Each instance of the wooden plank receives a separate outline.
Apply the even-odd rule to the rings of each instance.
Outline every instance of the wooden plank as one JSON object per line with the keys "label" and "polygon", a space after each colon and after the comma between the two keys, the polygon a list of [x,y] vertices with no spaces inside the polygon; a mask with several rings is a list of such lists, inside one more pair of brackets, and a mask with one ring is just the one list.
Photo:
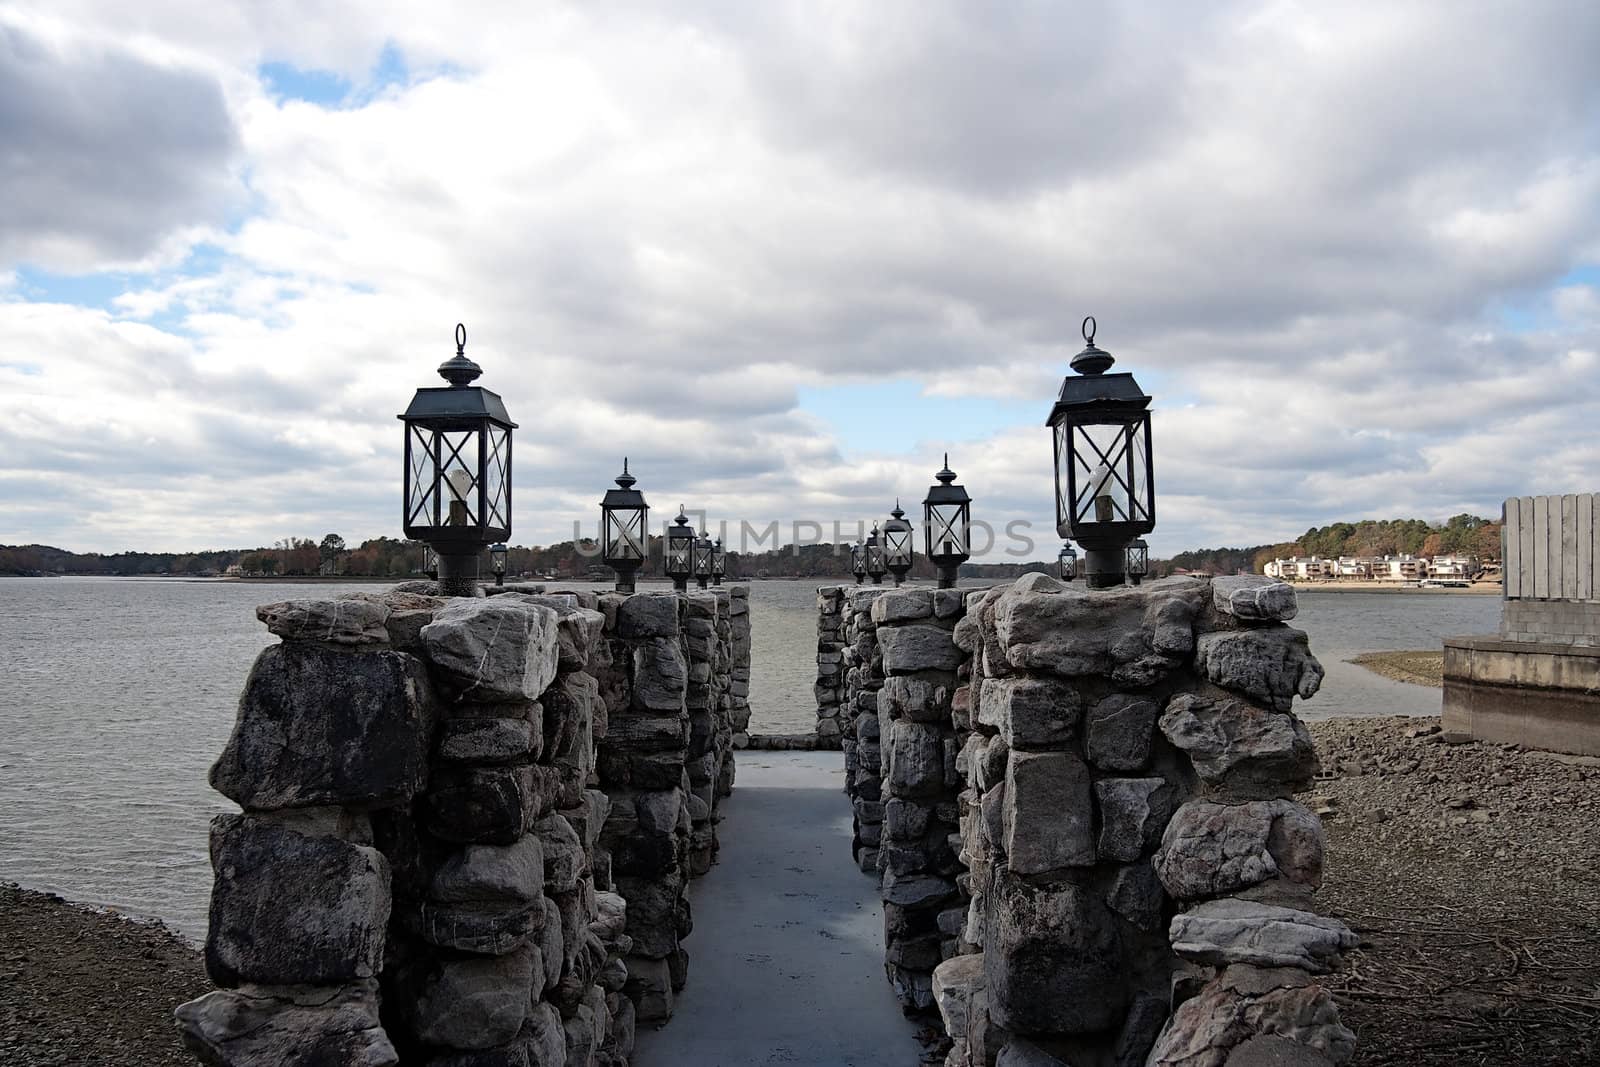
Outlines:
{"label": "wooden plank", "polygon": [[1509,498],[1503,502],[1502,517],[1502,560],[1503,594],[1507,599],[1521,596],[1519,564],[1520,560],[1520,499]]}
{"label": "wooden plank", "polygon": [[1534,515],[1533,529],[1532,574],[1532,597],[1539,599],[1549,598],[1549,497],[1534,497],[1533,501]]}
{"label": "wooden plank", "polygon": [[1537,562],[1537,554],[1535,550],[1535,525],[1536,509],[1533,497],[1522,497],[1520,503],[1521,521],[1519,527],[1520,546],[1519,565],[1519,577],[1520,597],[1531,598],[1535,596],[1534,575]]}
{"label": "wooden plank", "polygon": [[1586,493],[1576,496],[1577,524],[1577,569],[1576,598],[1583,601],[1594,600],[1594,495]]}
{"label": "wooden plank", "polygon": [[1563,564],[1561,537],[1561,497],[1553,495],[1544,498],[1549,513],[1546,528],[1547,537],[1548,599],[1557,599],[1561,597]]}
{"label": "wooden plank", "polygon": [[1568,600],[1577,600],[1578,576],[1578,559],[1577,498],[1575,494],[1566,494],[1561,497],[1561,598]]}

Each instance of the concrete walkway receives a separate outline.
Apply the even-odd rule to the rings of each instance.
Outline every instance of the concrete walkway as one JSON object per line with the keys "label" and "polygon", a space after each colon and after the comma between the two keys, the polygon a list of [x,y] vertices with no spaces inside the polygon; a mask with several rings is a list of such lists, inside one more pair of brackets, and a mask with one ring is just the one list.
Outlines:
{"label": "concrete walkway", "polygon": [[842,755],[836,752],[767,752],[739,751],[735,792],[723,802],[719,863],[690,889],[695,930],[684,944],[690,955],[689,978],[672,1020],[658,1032],[640,1028],[633,1062],[636,1067],[743,1067],[747,1065],[917,1065],[921,1054],[915,1024],[905,1019],[884,975],[882,920],[875,879],[856,870],[850,859],[850,806],[843,794]]}

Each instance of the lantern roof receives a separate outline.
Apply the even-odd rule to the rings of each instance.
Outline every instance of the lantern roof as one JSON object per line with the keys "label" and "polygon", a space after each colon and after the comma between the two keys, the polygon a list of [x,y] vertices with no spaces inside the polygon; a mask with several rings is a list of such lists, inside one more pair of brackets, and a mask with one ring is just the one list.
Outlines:
{"label": "lantern roof", "polygon": [[935,475],[939,484],[930,487],[924,505],[948,505],[970,503],[970,498],[963,486],[953,483],[957,475],[949,469],[948,452],[944,457],[944,468]]}
{"label": "lantern roof", "polygon": [[456,330],[457,354],[437,367],[437,373],[450,384],[446,387],[419,388],[405,412],[398,417],[408,422],[433,423],[473,422],[488,420],[510,429],[518,428],[510,417],[500,396],[493,391],[469,384],[483,374],[481,368],[465,354],[466,332],[463,324],[458,323]]}
{"label": "lantern roof", "polygon": [[615,480],[617,488],[607,490],[601,502],[601,507],[621,509],[634,509],[646,507],[646,503],[643,493],[633,488],[637,480],[629,473],[627,456],[625,457],[623,471]]}
{"label": "lantern roof", "polygon": [[684,506],[680,505],[679,515],[674,520],[674,525],[668,529],[669,535],[675,538],[694,538],[695,531],[690,527]]}
{"label": "lantern roof", "polygon": [[1082,334],[1087,346],[1071,360],[1070,366],[1078,374],[1065,376],[1058,398],[1045,424],[1055,426],[1068,410],[1083,415],[1103,414],[1113,416],[1125,416],[1147,408],[1152,400],[1141,389],[1130,373],[1105,373],[1114,363],[1114,356],[1094,344],[1096,324],[1092,315],[1083,320]]}
{"label": "lantern roof", "polygon": [[908,528],[909,524],[904,521],[904,512],[897,497],[895,506],[891,513],[891,519],[887,520],[884,525],[884,531],[892,529],[897,531],[904,528]]}

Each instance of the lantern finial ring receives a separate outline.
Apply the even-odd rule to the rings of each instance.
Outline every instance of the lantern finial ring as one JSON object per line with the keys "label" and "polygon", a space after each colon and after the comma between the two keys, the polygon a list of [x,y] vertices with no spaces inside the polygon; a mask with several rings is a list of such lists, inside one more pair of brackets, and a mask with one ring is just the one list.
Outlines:
{"label": "lantern finial ring", "polygon": [[1093,345],[1097,327],[1096,319],[1092,315],[1084,317],[1081,327],[1081,331],[1083,338],[1088,345]]}
{"label": "lantern finial ring", "polygon": [[458,323],[455,330],[455,338],[457,346],[457,355],[460,356],[464,354],[464,349],[466,342],[466,329],[463,323]]}

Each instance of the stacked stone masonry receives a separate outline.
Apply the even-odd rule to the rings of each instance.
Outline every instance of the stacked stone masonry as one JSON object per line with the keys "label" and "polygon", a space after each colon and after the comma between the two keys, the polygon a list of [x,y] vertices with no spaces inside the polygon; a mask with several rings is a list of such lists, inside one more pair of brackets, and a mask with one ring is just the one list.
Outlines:
{"label": "stacked stone masonry", "polygon": [[1313,696],[1323,676],[1302,632],[1285,625],[1297,610],[1292,587],[1261,578],[1165,579],[1134,588],[1094,591],[1035,574],[1005,586],[965,594],[903,589],[851,604],[844,628],[848,649],[869,666],[847,683],[847,701],[874,685],[872,722],[859,715],[850,774],[858,857],[875,848],[882,873],[888,974],[908,1011],[936,1005],[951,1041],[948,1065],[1071,1064],[1080,1067],[1222,1067],[1250,1062],[1343,1063],[1355,1041],[1318,976],[1334,968],[1356,939],[1341,923],[1315,914],[1311,901],[1322,875],[1322,829],[1315,815],[1291,799],[1316,773],[1316,753],[1291,701]]}
{"label": "stacked stone masonry", "polygon": [[863,871],[877,874],[884,813],[882,790],[882,755],[877,695],[883,684],[882,660],[871,615],[871,603],[884,591],[879,587],[824,587],[819,592],[819,648],[836,618],[841,650],[843,693],[837,714],[845,760],[845,791],[853,807],[852,857]]}
{"label": "stacked stone masonry", "polygon": [[818,611],[817,674],[814,690],[817,706],[817,721],[815,729],[815,742],[818,748],[843,748],[848,751],[852,741],[845,736],[845,727],[851,716],[845,709],[847,667],[844,663],[846,644],[844,631],[847,587],[824,587],[818,590]]}
{"label": "stacked stone masonry", "polygon": [[664,1021],[687,974],[685,880],[708,869],[716,853],[716,807],[733,783],[732,739],[747,714],[749,625],[747,593],[741,586],[691,595],[504,592],[489,598],[440,600],[423,590],[294,600],[257,609],[281,642],[264,650],[251,670],[230,742],[212,770],[212,784],[244,810],[213,820],[211,849],[215,878],[205,962],[219,989],[177,1009],[184,1040],[203,1063],[239,1067],[300,1063],[450,1067],[595,1067],[628,1063],[636,1023]]}

